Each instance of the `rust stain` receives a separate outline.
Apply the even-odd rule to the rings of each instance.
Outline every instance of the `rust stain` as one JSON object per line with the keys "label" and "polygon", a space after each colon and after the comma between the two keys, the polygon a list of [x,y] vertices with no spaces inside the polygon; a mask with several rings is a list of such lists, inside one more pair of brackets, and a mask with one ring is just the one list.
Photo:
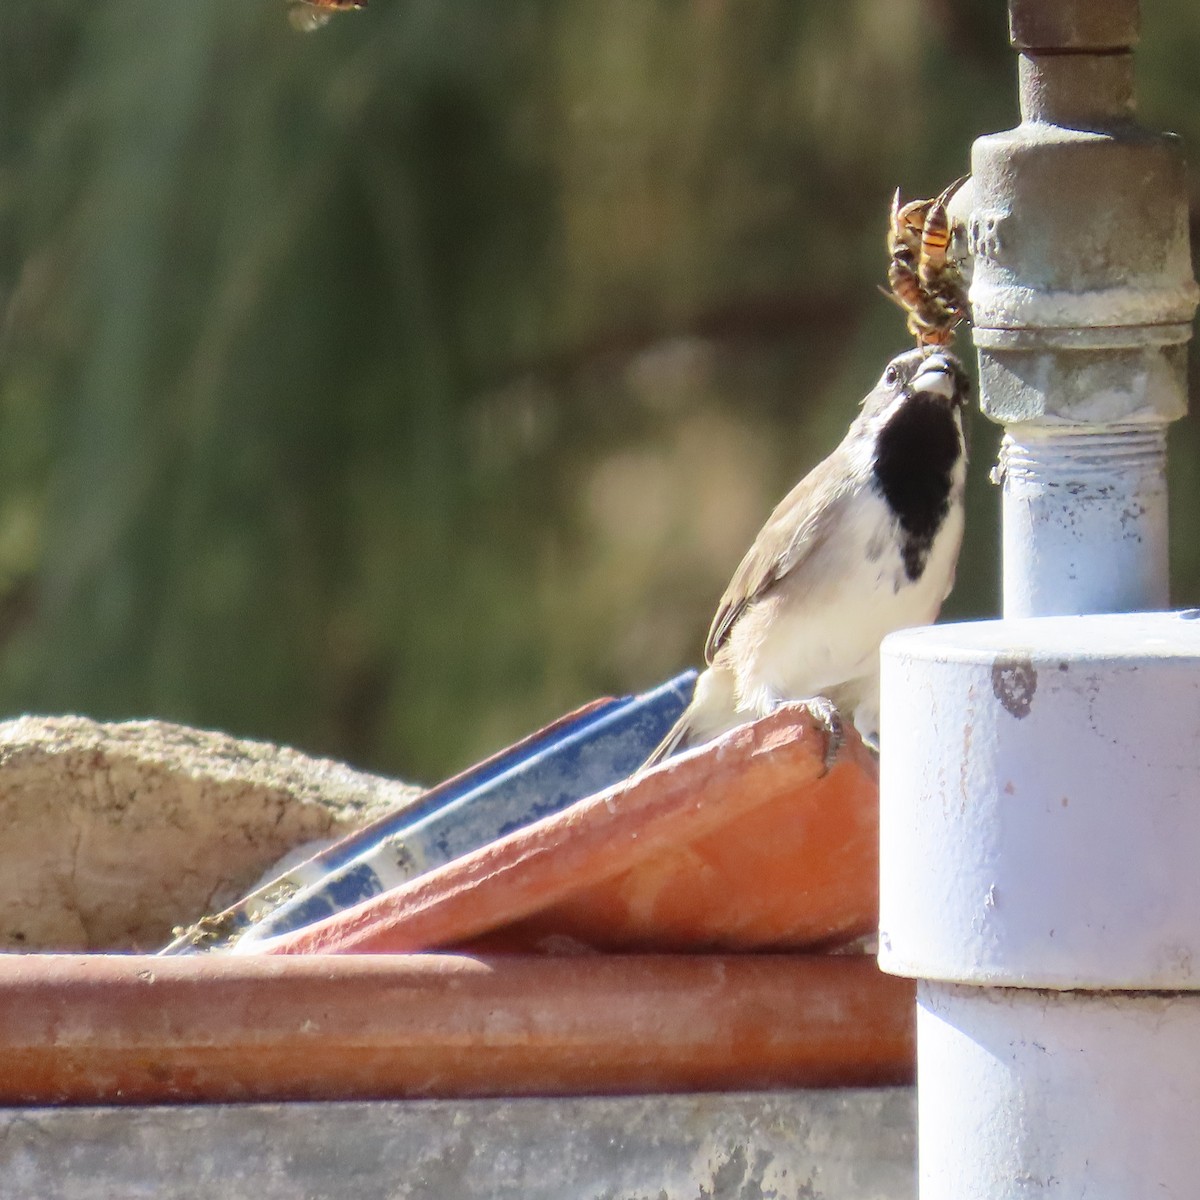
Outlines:
{"label": "rust stain", "polygon": [[1039,676],[1030,659],[1022,656],[998,657],[992,668],[991,675],[993,693],[1008,713],[1019,720],[1030,714]]}

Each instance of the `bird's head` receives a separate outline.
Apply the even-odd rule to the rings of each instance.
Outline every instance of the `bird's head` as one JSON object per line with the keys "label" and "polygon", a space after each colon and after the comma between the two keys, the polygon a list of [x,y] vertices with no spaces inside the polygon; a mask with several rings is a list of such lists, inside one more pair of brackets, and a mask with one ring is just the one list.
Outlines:
{"label": "bird's head", "polygon": [[890,361],[876,385],[863,402],[863,416],[870,424],[885,423],[897,410],[913,399],[940,404],[953,411],[964,408],[970,393],[970,381],[960,361],[944,348],[925,347],[904,352]]}

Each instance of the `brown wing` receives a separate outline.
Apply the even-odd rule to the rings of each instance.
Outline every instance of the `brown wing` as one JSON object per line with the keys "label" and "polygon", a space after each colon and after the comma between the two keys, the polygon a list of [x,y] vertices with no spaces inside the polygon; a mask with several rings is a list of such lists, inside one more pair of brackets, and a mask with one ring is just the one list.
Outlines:
{"label": "brown wing", "polygon": [[824,516],[850,487],[843,458],[835,451],[800,481],[775,509],[738,567],[723,596],[710,628],[705,646],[705,660],[711,665],[739,617],[751,603],[769,592],[775,584],[803,563],[824,540],[830,523]]}

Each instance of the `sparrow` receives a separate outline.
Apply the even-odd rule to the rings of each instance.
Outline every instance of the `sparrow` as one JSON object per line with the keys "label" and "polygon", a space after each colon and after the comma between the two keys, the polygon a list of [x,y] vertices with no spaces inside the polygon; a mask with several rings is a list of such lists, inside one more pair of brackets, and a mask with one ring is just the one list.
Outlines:
{"label": "sparrow", "polygon": [[767,713],[785,701],[820,699],[851,718],[863,737],[878,746],[880,643],[890,631],[932,623],[953,585],[964,525],[963,497],[967,463],[963,416],[970,385],[961,363],[944,348],[926,347],[900,354],[889,363],[839,445],[783,499],[759,533],[728,585],[711,625],[705,648],[706,669],[698,678],[690,705],[647,761],[646,767]]}

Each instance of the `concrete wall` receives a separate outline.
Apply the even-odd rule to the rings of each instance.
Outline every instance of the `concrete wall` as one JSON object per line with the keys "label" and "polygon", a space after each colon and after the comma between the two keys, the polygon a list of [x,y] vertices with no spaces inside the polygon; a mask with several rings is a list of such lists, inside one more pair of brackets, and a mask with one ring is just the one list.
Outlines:
{"label": "concrete wall", "polygon": [[685,1200],[911,1200],[915,1195],[915,1106],[911,1089],[860,1090],[594,1098],[133,1108],[0,1109],[0,1195],[9,1200],[339,1200]]}

